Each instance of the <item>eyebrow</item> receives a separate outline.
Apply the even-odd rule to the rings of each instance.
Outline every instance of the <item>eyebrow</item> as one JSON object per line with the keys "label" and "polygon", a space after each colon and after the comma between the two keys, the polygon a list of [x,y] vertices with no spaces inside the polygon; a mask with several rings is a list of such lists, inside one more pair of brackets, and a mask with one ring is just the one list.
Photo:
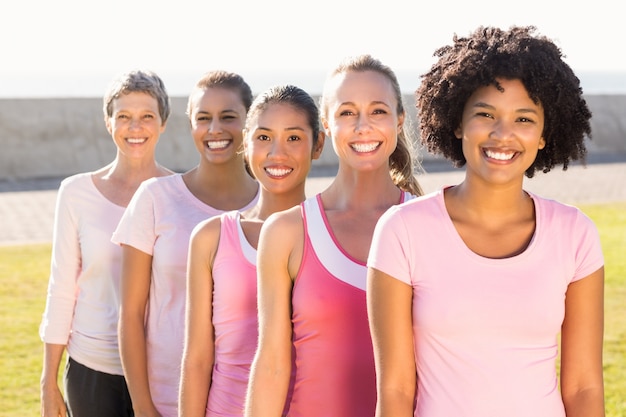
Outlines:
{"label": "eyebrow", "polygon": [[[237,111],[233,109],[226,109],[221,111],[217,114],[233,113],[237,113]],[[198,110],[196,114],[211,114],[211,112],[204,110]]]}
{"label": "eyebrow", "polygon": [[[305,131],[305,129],[301,127],[297,126],[293,126],[295,127],[288,127],[283,130],[287,131]],[[267,127],[259,126],[258,126],[256,130],[271,131],[273,131],[273,129]]]}
{"label": "eyebrow", "polygon": [[[484,102],[478,102],[474,104],[473,103],[472,107],[477,108],[484,108],[492,110],[497,110],[494,106]],[[538,114],[537,110],[532,108],[520,108],[515,110],[516,112],[521,113],[529,113]]]}
{"label": "eyebrow", "polygon": [[[383,105],[383,106],[391,108],[391,106],[385,102],[384,101],[376,100],[369,103],[367,104],[370,105]],[[345,102],[340,103],[340,106],[350,105],[355,106],[356,104],[356,103],[349,101]]]}

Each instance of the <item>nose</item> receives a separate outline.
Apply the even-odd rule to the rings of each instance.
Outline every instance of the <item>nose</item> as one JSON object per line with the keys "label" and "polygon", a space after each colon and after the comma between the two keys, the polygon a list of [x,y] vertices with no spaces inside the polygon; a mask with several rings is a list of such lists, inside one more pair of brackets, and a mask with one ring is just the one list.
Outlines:
{"label": "nose", "polygon": [[501,140],[507,140],[511,138],[515,135],[514,130],[514,126],[515,126],[514,122],[502,119],[498,119],[496,123],[494,123],[492,131],[490,133],[490,137]]}
{"label": "nose", "polygon": [[131,118],[129,124],[129,129],[137,129],[141,128],[142,123],[140,119],[136,118]]}
{"label": "nose", "polygon": [[222,131],[221,124],[220,120],[217,118],[213,118],[209,124],[208,127],[208,132],[211,133],[218,133]]}
{"label": "nose", "polygon": [[356,120],[356,124],[355,129],[356,132],[367,132],[371,130],[371,126],[370,121],[367,115],[368,114],[359,114]]}
{"label": "nose", "polygon": [[279,158],[287,156],[286,155],[286,143],[282,141],[277,140],[273,140],[268,152],[268,158],[272,158],[275,159]]}

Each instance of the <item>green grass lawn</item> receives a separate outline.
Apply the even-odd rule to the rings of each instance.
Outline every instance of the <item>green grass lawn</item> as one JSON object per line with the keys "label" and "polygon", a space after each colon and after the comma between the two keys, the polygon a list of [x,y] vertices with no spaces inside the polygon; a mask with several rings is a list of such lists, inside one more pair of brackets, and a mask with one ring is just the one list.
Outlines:
{"label": "green grass lawn", "polygon": [[[38,328],[44,307],[49,270],[51,245],[37,245],[0,247],[0,322],[2,326],[0,333],[0,405],[0,417],[18,417],[39,415],[39,384],[42,356],[42,344],[38,336]],[[604,356],[605,384],[607,417],[626,417],[626,378],[622,377],[626,364],[626,203],[608,205],[586,206],[581,207],[596,223],[600,231],[606,261],[605,342]]]}

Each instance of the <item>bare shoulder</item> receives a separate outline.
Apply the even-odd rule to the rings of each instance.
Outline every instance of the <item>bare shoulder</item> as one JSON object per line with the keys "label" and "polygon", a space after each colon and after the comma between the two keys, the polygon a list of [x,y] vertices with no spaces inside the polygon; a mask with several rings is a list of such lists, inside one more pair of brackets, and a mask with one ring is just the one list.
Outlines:
{"label": "bare shoulder", "polygon": [[191,244],[199,244],[204,246],[213,244],[219,239],[221,227],[221,220],[220,216],[217,216],[204,220],[197,225],[196,225],[191,234],[190,239]]}
{"label": "bare shoulder", "polygon": [[261,229],[259,240],[257,257],[262,260],[257,264],[260,278],[268,277],[276,282],[284,278],[284,283],[289,282],[295,278],[299,270],[303,251],[304,233],[303,221],[300,206],[296,206],[284,211],[272,214],[265,222]]}
{"label": "bare shoulder", "polygon": [[300,206],[295,206],[289,209],[272,214],[265,222],[262,228],[262,233],[266,235],[280,235],[287,237],[301,234],[303,227],[303,220]]}

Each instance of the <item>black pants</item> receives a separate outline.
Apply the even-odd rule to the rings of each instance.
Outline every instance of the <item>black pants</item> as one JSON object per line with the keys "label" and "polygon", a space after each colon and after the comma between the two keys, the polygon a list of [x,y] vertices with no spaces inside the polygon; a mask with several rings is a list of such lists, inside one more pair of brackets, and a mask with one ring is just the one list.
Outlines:
{"label": "black pants", "polygon": [[124,377],[101,372],[91,369],[77,362],[70,357],[66,366],[64,378],[66,403],[69,417],[134,417],[131,400]]}

